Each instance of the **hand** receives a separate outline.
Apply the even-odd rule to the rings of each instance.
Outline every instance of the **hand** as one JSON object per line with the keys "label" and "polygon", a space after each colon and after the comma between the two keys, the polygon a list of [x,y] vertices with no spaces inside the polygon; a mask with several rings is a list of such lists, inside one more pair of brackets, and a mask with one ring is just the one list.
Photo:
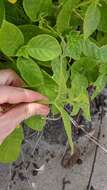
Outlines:
{"label": "hand", "polygon": [[5,69],[7,70],[1,70],[0,73],[0,144],[2,143],[7,136],[11,134],[18,124],[20,123],[31,116],[36,115],[42,115],[46,116],[49,112],[49,108],[48,106],[36,103],[33,102],[36,101],[47,99],[46,97],[38,93],[31,90],[26,90],[28,89],[21,88],[24,84],[24,83],[17,74],[13,71],[9,69]]}

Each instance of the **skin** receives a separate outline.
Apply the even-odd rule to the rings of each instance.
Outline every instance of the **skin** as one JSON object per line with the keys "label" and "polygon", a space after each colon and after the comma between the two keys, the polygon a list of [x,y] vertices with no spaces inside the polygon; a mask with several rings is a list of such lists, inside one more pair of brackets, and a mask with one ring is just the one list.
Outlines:
{"label": "skin", "polygon": [[34,115],[40,115],[44,116],[48,115],[49,111],[49,109],[48,105],[38,104],[40,103],[33,103],[36,101],[47,100],[47,98],[39,93],[31,90],[29,90],[22,88],[24,85],[24,83],[20,78],[13,70],[7,69],[5,70],[0,70],[0,144],[4,141],[7,136],[11,134],[18,124],[19,124],[24,120]]}

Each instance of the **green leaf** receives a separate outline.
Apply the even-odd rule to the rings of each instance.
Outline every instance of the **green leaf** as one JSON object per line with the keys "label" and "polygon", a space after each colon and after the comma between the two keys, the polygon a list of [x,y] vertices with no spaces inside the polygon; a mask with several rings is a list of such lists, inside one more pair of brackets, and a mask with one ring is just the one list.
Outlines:
{"label": "green leaf", "polygon": [[2,24],[5,17],[5,11],[4,0],[0,0],[0,28]]}
{"label": "green leaf", "polygon": [[18,27],[13,24],[8,22],[4,20],[4,21],[0,30],[0,48],[2,52],[8,56],[15,56],[15,55],[17,51],[20,47],[20,46],[24,44],[24,39],[23,35],[19,29],[18,28]]}
{"label": "green leaf", "polygon": [[98,67],[99,69],[98,65],[99,65],[97,61],[96,60],[89,57],[82,57],[79,59],[81,60],[75,61],[71,67],[71,79],[73,79],[77,73],[79,73],[83,75],[87,78],[88,82],[89,83],[93,82],[97,79],[98,75]]}
{"label": "green leaf", "polygon": [[64,62],[64,59],[61,57],[59,60],[59,66],[60,64],[59,73],[59,79],[58,84],[59,88],[58,89],[58,93],[55,101],[59,103],[60,102],[65,101],[65,100],[67,96],[67,86],[66,81],[67,83],[65,72],[67,71],[63,69],[65,68],[63,66]]}
{"label": "green leaf", "polygon": [[98,6],[93,3],[91,4],[90,4],[87,10],[85,15],[83,28],[84,32],[84,37],[87,38],[96,30],[98,25],[100,21],[100,11]]}
{"label": "green leaf", "polygon": [[[59,76],[61,64],[60,63],[60,58],[59,57],[57,58],[52,61],[51,60],[51,64],[53,73],[52,79],[53,78],[59,86],[60,83],[60,79],[61,80]],[[63,72],[63,76],[64,76],[66,82],[67,82],[69,74],[67,70],[67,60],[65,57],[63,60],[62,68]]]}
{"label": "green leaf", "polygon": [[86,39],[82,41],[82,51],[85,56],[93,58],[98,60],[99,62],[100,60],[100,48],[96,45],[97,44],[92,41],[93,40],[88,39]]}
{"label": "green leaf", "polygon": [[25,44],[33,37],[39,34],[43,33],[43,32],[38,26],[29,24],[23,24],[25,25],[20,25],[18,26],[19,28],[22,32],[24,36]]}
{"label": "green leaf", "polygon": [[57,108],[53,103],[51,106],[51,111],[53,115],[58,115],[59,114],[59,110]]}
{"label": "green leaf", "polygon": [[68,138],[68,141],[72,151],[72,155],[74,151],[74,146],[72,138],[72,132],[70,119],[68,114],[60,105],[56,105],[57,109],[60,111],[64,125],[65,130]]}
{"label": "green leaf", "polygon": [[65,55],[76,60],[78,60],[84,55],[90,59],[91,58],[96,59],[96,61],[100,63],[101,62],[106,63],[107,61],[107,44],[102,46],[101,47],[96,44],[97,43],[94,39],[92,42],[92,39],[83,39],[83,36],[75,33],[74,34],[73,36],[72,33],[70,33],[67,39],[67,46],[66,48]]}
{"label": "green leaf", "polygon": [[20,3],[20,0],[18,0],[16,4],[12,4],[7,1],[9,0],[4,0],[5,2],[5,17],[7,21],[16,25],[25,24],[27,21],[28,23],[28,17],[25,15],[24,10]]}
{"label": "green leaf", "polygon": [[101,75],[107,75],[107,64],[104,63],[100,65],[99,72]]}
{"label": "green leaf", "polygon": [[107,1],[106,3],[102,2],[100,7],[99,7],[101,15],[100,24],[99,22],[98,28],[100,31],[107,32],[107,21],[106,23],[107,19]]}
{"label": "green leaf", "polygon": [[99,76],[93,85],[95,87],[96,87],[94,92],[92,96],[92,99],[94,99],[104,88],[107,82],[107,75],[103,74],[101,75],[99,75]]}
{"label": "green leaf", "polygon": [[103,0],[106,4],[107,4],[107,0]]}
{"label": "green leaf", "polygon": [[70,21],[72,12],[75,8],[77,4],[78,4],[80,0],[66,0],[66,2],[65,0],[61,10],[60,11],[57,17],[56,25],[57,29],[58,32],[62,33],[70,27]]}
{"label": "green leaf", "polygon": [[103,46],[102,46],[99,51],[99,59],[101,62],[105,62],[106,64],[107,60],[107,44]]}
{"label": "green leaf", "polygon": [[43,70],[41,70],[43,75],[44,83],[43,85],[42,85],[38,88],[39,92],[40,92],[46,96],[48,97],[52,104],[53,101],[54,102],[55,99],[58,93],[58,87],[57,83],[53,80],[52,76],[51,76],[46,72]]}
{"label": "green leaf", "polygon": [[73,107],[72,115],[76,115],[78,113],[79,109],[82,109],[83,111],[83,113],[85,117],[87,120],[91,120],[90,115],[90,106],[88,92],[87,93],[88,82],[85,76],[81,75],[83,74],[76,73],[76,74],[72,80],[72,85],[70,89],[69,90],[69,102]]}
{"label": "green leaf", "polygon": [[58,89],[58,85],[56,83],[49,74],[45,72],[45,71],[41,69],[40,71],[40,69],[36,62],[31,59],[32,58],[26,59],[21,57],[17,59],[17,66],[23,79],[24,79],[31,89],[35,90],[43,94],[44,95],[48,96],[49,100],[52,101],[56,98]]}
{"label": "green leaf", "polygon": [[23,6],[26,13],[29,18],[34,22],[38,19],[39,15],[47,16],[49,13],[51,8],[52,2],[52,0],[48,0],[44,1],[45,0],[38,0],[40,1],[36,0],[29,0],[31,1],[27,0],[24,0],[23,2]]}
{"label": "green leaf", "polygon": [[25,45],[23,46],[20,47],[22,48],[19,48],[16,54],[17,57],[23,57],[27,59],[29,59],[28,51],[27,50],[27,46]]}
{"label": "green leaf", "polygon": [[34,130],[39,131],[43,130],[43,128],[45,124],[46,120],[44,119],[40,116],[32,116],[32,117],[28,119],[23,123],[26,123],[26,125]]}
{"label": "green leaf", "polygon": [[20,148],[22,141],[24,137],[23,136],[23,131],[21,127],[17,128],[16,128],[5,140],[0,146],[0,162],[3,163],[9,163],[14,161],[17,160],[18,157],[20,152]]}
{"label": "green leaf", "polygon": [[37,87],[43,85],[43,75],[39,67],[36,62],[31,59],[31,58],[28,59],[21,57],[17,59],[17,66],[23,79],[27,82],[28,85],[32,87],[33,85],[33,87]]}
{"label": "green leaf", "polygon": [[70,32],[70,33],[67,38],[67,43],[66,56],[67,54],[70,58],[71,57],[76,60],[80,59],[81,53],[82,55],[82,48],[81,44],[83,39],[81,35],[77,32]]}
{"label": "green leaf", "polygon": [[59,56],[61,53],[61,48],[57,40],[53,37],[46,34],[42,34],[40,35],[39,35],[35,37],[34,37],[29,41],[28,46],[28,52],[30,56],[41,61],[47,61],[52,60]]}

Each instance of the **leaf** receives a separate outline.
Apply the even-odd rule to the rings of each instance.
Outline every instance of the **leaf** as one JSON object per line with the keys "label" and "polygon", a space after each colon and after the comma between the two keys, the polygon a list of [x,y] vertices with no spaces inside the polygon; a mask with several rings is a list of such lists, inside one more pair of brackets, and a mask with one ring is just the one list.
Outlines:
{"label": "leaf", "polygon": [[93,85],[95,87],[96,87],[94,92],[91,98],[93,100],[104,88],[107,82],[107,75],[103,74],[101,75],[99,75],[99,76]]}
{"label": "leaf", "polygon": [[5,11],[4,0],[0,0],[0,29],[1,27],[1,26],[5,17]]}
{"label": "leaf", "polygon": [[107,3],[107,0],[104,0],[105,3]]}
{"label": "leaf", "polygon": [[101,75],[107,75],[107,64],[104,63],[100,65],[99,72]]}
{"label": "leaf", "polygon": [[61,10],[60,11],[57,17],[56,23],[57,31],[61,33],[62,33],[70,27],[70,23],[71,15],[74,8],[75,10],[76,5],[78,4],[80,0],[66,0],[66,2],[65,0]]}
{"label": "leaf", "polygon": [[106,3],[102,2],[100,7],[99,7],[101,15],[100,24],[99,22],[98,28],[100,31],[107,32],[107,23],[106,25],[107,17],[107,1]]}
{"label": "leaf", "polygon": [[67,86],[66,82],[67,82],[66,78],[65,71],[63,68],[64,59],[61,57],[59,60],[60,69],[59,70],[59,79],[58,84],[59,88],[58,89],[58,93],[55,101],[58,103],[65,101],[65,100],[67,96]]}
{"label": "leaf", "polygon": [[16,54],[17,57],[23,57],[27,59],[29,59],[28,51],[27,50],[27,46],[25,45],[23,46],[20,47],[22,48],[19,48]]}
{"label": "leaf", "polygon": [[20,49],[20,46],[24,44],[24,39],[23,35],[19,29],[18,28],[18,27],[13,24],[8,22],[4,20],[4,21],[0,30],[0,48],[2,52],[8,56],[15,56],[15,55],[17,51],[19,47]]}
{"label": "leaf", "polygon": [[18,26],[19,28],[22,32],[24,36],[25,44],[33,37],[39,34],[44,33],[42,31],[38,26],[29,24],[23,24],[25,25],[20,25]]}
{"label": "leaf", "polygon": [[[60,79],[59,75],[60,71],[60,65],[61,67],[60,62],[60,58],[59,57],[57,58],[52,61],[51,60],[51,64],[53,73],[52,79],[53,78],[59,86],[60,83]],[[67,67],[67,60],[65,57],[63,60],[62,68],[64,77],[66,82],[67,82],[69,73],[68,74]]]}
{"label": "leaf", "polygon": [[44,71],[45,70],[40,69],[36,62],[31,59],[32,58],[26,59],[21,57],[19,58],[18,58],[17,62],[17,66],[23,79],[24,79],[31,89],[35,90],[39,92],[48,97],[50,101],[52,101],[56,98],[58,91],[57,93],[58,87],[58,85],[56,83],[49,74]]}
{"label": "leaf", "polygon": [[48,97],[52,104],[52,101],[53,103],[58,93],[58,85],[57,84],[48,73],[43,70],[41,70],[43,75],[44,81],[44,82],[43,86],[40,86],[38,90],[40,91],[38,92],[40,92],[46,96]]}
{"label": "leaf", "polygon": [[104,63],[106,63],[107,61],[107,44],[103,46],[102,46],[99,51],[99,60]]}
{"label": "leaf", "polygon": [[16,128],[11,134],[11,135],[8,136],[2,144],[1,146],[0,144],[0,162],[3,163],[9,163],[14,161],[17,160],[18,157],[20,152],[20,148],[22,141],[24,137],[23,136],[23,132],[21,126],[20,128]]}
{"label": "leaf", "polygon": [[39,131],[43,130],[43,128],[45,124],[46,120],[44,119],[40,116],[32,116],[32,117],[28,119],[25,121],[23,122],[27,124],[26,125],[34,130]]}
{"label": "leaf", "polygon": [[44,1],[45,0],[38,0],[40,1],[36,0],[29,0],[31,1],[27,0],[24,0],[23,2],[23,6],[26,13],[29,18],[34,22],[38,19],[39,15],[43,15],[46,16],[48,15],[51,8],[52,2],[52,0],[48,0]]}
{"label": "leaf", "polygon": [[29,41],[28,46],[28,54],[32,57],[41,61],[47,61],[52,60],[59,56],[61,53],[61,48],[57,40],[53,37],[46,34],[42,34],[40,35],[39,35],[35,37],[34,37]]}
{"label": "leaf", "polygon": [[85,78],[82,74],[76,73],[76,74],[72,80],[71,88],[69,90],[69,100],[68,104],[69,102],[73,107],[72,115],[76,115],[81,108],[83,111],[83,113],[85,117],[87,120],[91,120],[90,115],[90,107],[89,98],[87,90],[88,84],[86,77]]}
{"label": "leaf", "polygon": [[14,4],[18,1],[16,0],[8,0],[8,2],[12,3],[10,4]]}
{"label": "leaf", "polygon": [[82,51],[85,56],[93,58],[99,61],[100,63],[100,48],[96,45],[97,44],[92,41],[93,40],[88,39],[86,39],[82,41]]}
{"label": "leaf", "polygon": [[90,59],[91,58],[96,59],[96,61],[100,63],[101,62],[106,63],[107,61],[107,44],[100,47],[95,43],[97,43],[94,39],[92,42],[92,39],[83,39],[83,36],[78,34],[77,37],[78,38],[75,38],[76,34],[72,35],[71,34],[73,33],[70,33],[67,39],[67,45],[65,53],[65,56],[68,56],[76,60],[78,60],[84,55]]}
{"label": "leaf", "polygon": [[93,3],[89,5],[85,15],[83,28],[84,32],[84,37],[87,38],[96,30],[98,25],[100,21],[100,11],[98,6]]}
{"label": "leaf", "polygon": [[72,154],[74,153],[74,146],[72,138],[72,132],[70,119],[68,114],[60,105],[56,105],[57,109],[60,111],[64,125],[65,130],[67,135],[69,144],[71,148]]}
{"label": "leaf", "polygon": [[26,81],[29,86],[32,86],[37,87],[43,85],[43,76],[41,71],[39,67],[35,61],[34,61],[30,58],[26,59],[26,58],[21,57],[17,59],[17,66],[23,79]]}
{"label": "leaf", "polygon": [[70,33],[67,38],[67,44],[66,55],[69,55],[67,56],[74,58],[72,59],[76,60],[80,59],[80,57],[82,53],[82,45],[81,47],[82,40],[83,40],[81,35],[77,32],[70,32]]}
{"label": "leaf", "polygon": [[91,40],[87,39],[88,40],[84,40],[82,44],[83,55],[84,54],[86,56],[91,57],[97,60],[99,63],[102,62],[104,63],[107,62],[107,44],[101,47],[98,46],[93,42]]}
{"label": "leaf", "polygon": [[97,79],[98,75],[98,71],[99,65],[97,61],[96,60],[89,57],[81,57],[80,60],[75,61],[71,67],[71,79],[73,79],[77,73],[84,75],[86,77],[88,81],[88,83],[93,82]]}
{"label": "leaf", "polygon": [[17,0],[17,3],[15,4],[9,3],[8,0],[4,0],[5,2],[5,20],[18,26],[18,25],[25,24],[26,24],[27,21],[28,23],[28,18],[25,14],[24,10],[21,4],[20,0]]}

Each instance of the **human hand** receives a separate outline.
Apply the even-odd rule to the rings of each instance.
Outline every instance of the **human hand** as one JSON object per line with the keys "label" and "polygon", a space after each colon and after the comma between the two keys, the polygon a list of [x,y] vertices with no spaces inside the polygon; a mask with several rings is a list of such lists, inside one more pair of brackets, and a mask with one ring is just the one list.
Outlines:
{"label": "human hand", "polygon": [[22,122],[24,120],[34,115],[42,115],[46,116],[49,112],[49,108],[48,106],[37,103],[33,103],[35,102],[33,101],[46,100],[46,97],[38,93],[31,90],[26,90],[28,89],[20,88],[22,87],[24,83],[17,74],[13,71],[9,69],[5,69],[7,70],[0,70],[0,144],[4,141],[7,136],[11,134],[18,124]]}

